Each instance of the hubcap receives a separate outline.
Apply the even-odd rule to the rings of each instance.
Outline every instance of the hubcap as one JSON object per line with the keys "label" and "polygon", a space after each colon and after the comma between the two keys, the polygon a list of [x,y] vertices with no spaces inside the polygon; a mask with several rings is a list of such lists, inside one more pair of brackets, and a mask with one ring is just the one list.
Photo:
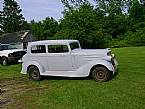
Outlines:
{"label": "hubcap", "polygon": [[103,71],[100,71],[96,72],[96,78],[100,80],[104,79],[105,77],[105,75]]}
{"label": "hubcap", "polygon": [[38,78],[37,71],[32,71],[32,72],[31,74],[32,78],[36,79],[34,78]]}
{"label": "hubcap", "polygon": [[7,65],[7,64],[6,60],[3,60],[3,65]]}

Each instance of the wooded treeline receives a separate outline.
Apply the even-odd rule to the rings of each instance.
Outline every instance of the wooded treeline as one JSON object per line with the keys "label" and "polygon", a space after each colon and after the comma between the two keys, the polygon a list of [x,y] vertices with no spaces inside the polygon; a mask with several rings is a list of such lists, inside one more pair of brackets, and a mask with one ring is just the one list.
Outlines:
{"label": "wooded treeline", "polygon": [[[61,0],[64,6],[63,17],[63,18],[58,21],[51,17],[48,17],[42,21],[37,22],[33,20],[29,23],[27,23],[21,14],[21,10],[17,4],[17,12],[19,17],[14,17],[15,22],[6,22],[8,21],[5,16],[10,10],[9,8],[7,11],[7,6],[5,3],[4,9],[1,13],[0,22],[1,20],[0,26],[1,34],[3,33],[19,31],[19,29],[24,30],[24,29],[31,30],[34,36],[38,38],[39,40],[50,39],[76,39],[80,41],[83,48],[95,48],[114,47],[137,46],[144,46],[145,44],[145,6],[144,2],[141,3],[136,0],[121,1],[115,0],[95,0],[93,4],[91,3],[87,0]],[[22,25],[22,27],[21,28],[18,24],[16,27],[17,22],[16,19],[22,23],[17,23]],[[10,0],[12,1],[16,3],[14,0]],[[5,0],[6,3],[6,1],[11,1],[9,0]],[[9,17],[12,18],[12,16]]]}

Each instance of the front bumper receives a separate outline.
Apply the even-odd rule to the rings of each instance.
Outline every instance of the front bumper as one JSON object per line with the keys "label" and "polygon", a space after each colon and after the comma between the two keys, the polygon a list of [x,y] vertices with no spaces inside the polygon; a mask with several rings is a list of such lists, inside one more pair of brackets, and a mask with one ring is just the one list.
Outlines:
{"label": "front bumper", "polygon": [[114,75],[118,70],[118,63],[116,58],[115,57],[114,55],[111,60],[112,66],[113,64],[114,72],[113,71]]}
{"label": "front bumper", "polygon": [[114,62],[115,63],[114,65],[115,73],[118,69],[118,63],[115,57]]}
{"label": "front bumper", "polygon": [[19,62],[17,61],[21,59],[21,57],[8,57],[8,61],[11,62]]}

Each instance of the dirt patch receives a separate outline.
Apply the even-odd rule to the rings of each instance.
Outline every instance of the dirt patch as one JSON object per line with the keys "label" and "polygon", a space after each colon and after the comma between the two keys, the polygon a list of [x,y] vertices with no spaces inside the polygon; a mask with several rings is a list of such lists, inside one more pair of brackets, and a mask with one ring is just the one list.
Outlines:
{"label": "dirt patch", "polygon": [[1,99],[0,102],[0,108],[1,108],[9,104],[10,102],[10,100],[5,99]]}
{"label": "dirt patch", "polygon": [[7,91],[1,89],[3,88],[0,88],[0,89],[0,108],[4,107],[6,105],[10,102],[10,100],[3,98],[3,94]]}
{"label": "dirt patch", "polygon": [[6,106],[11,103],[14,103],[15,99],[14,101],[14,97],[20,94],[21,94],[33,91],[41,92],[42,91],[47,88],[45,87],[47,86],[41,85],[32,84],[32,81],[25,77],[19,77],[21,78],[16,78],[4,80],[2,81],[1,79],[0,84],[0,108],[2,108]]}

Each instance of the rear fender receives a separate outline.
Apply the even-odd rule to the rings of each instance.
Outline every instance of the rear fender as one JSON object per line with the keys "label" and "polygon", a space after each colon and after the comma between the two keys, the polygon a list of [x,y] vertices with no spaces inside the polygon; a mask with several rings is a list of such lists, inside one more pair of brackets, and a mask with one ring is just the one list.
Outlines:
{"label": "rear fender", "polygon": [[29,72],[27,72],[29,67],[31,66],[35,66],[39,69],[40,75],[44,72],[44,69],[42,65],[35,61],[30,61],[32,62],[23,63],[22,65],[22,69],[21,73],[26,74],[27,73]]}

